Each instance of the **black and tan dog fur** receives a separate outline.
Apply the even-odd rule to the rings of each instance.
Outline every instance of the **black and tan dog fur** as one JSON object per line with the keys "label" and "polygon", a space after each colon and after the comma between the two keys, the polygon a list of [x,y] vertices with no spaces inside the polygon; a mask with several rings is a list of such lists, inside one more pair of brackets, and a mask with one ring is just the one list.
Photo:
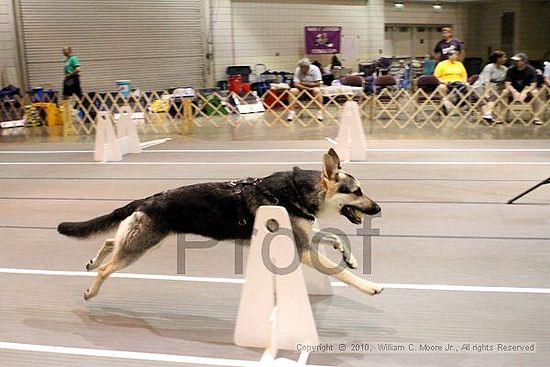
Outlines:
{"label": "black and tan dog fur", "polygon": [[[192,233],[220,240],[240,239],[249,240],[252,234],[255,212],[262,205],[283,205],[289,213],[295,240],[302,262],[332,276],[368,294],[376,294],[382,291],[381,286],[356,276],[344,266],[336,264],[324,256],[313,252],[311,243],[314,232],[312,219],[339,213],[355,224],[361,224],[363,214],[373,215],[380,212],[380,207],[363,193],[359,181],[341,169],[338,155],[332,149],[323,157],[324,171],[304,170],[295,167],[293,171],[278,172],[259,180],[237,182],[203,183],[165,191],[143,199],[136,200],[106,215],[83,222],[64,222],[57,227],[60,234],[77,238],[84,238],[111,230],[118,226],[115,238],[107,240],[94,258],[85,265],[88,271],[99,268],[98,275],[83,296],[87,300],[97,295],[102,284],[109,275],[130,265],[171,233]],[[346,266],[353,268],[357,267],[357,263],[350,250],[338,237],[332,234],[326,234],[323,241],[341,252]],[[102,266],[103,260],[112,253],[112,259]]]}

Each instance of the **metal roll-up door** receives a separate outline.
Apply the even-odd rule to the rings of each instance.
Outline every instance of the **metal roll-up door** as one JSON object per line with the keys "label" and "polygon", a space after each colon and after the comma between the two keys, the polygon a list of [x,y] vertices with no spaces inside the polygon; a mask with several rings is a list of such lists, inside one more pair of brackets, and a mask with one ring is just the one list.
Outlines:
{"label": "metal roll-up door", "polygon": [[131,80],[133,85],[143,90],[161,90],[174,87],[189,86],[199,88],[204,86],[204,69],[203,14],[201,0],[93,0],[18,0],[28,85],[60,89],[62,84],[64,57],[61,50],[64,45],[70,45],[82,64],[82,86],[84,91],[109,91],[116,90],[115,84],[116,80]]}

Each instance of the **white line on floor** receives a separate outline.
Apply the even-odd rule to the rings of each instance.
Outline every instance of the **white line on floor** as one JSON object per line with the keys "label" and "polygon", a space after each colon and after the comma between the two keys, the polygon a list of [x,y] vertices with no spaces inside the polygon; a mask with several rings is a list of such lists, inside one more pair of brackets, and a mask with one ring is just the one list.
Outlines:
{"label": "white line on floor", "polygon": [[4,151],[0,150],[0,154],[71,154],[75,153],[79,154],[79,153],[83,154],[85,153],[87,154],[95,152],[92,150],[56,150],[34,151],[35,150],[27,151],[20,150],[12,151]]}
{"label": "white line on floor", "polygon": [[[0,349],[7,350],[48,353],[70,355],[110,358],[172,363],[179,363],[197,365],[222,366],[243,367],[266,367],[260,365],[258,361],[252,361],[232,359],[227,359],[204,357],[151,353],[110,350],[53,346],[4,342],[0,342]],[[321,367],[321,366],[308,365],[308,366]]]}
{"label": "white line on floor", "polygon": [[[259,153],[266,152],[264,153],[281,152],[326,152],[328,149],[306,149],[300,148],[302,149],[164,149],[146,149],[141,153]],[[87,154],[95,152],[92,150],[47,150],[43,151],[27,150],[4,151],[0,150],[0,154],[54,154],[77,153],[85,153]],[[142,142],[142,148],[147,148],[147,146],[143,146]]]}
{"label": "white line on floor", "polygon": [[[196,282],[218,283],[235,284],[244,284],[244,279],[240,278],[214,278],[168,275],[143,274],[131,273],[116,273],[110,276],[116,278],[134,279],[157,280],[175,281]],[[0,268],[0,273],[9,274],[40,275],[67,276],[94,277],[98,273],[94,272],[64,271],[42,270],[5,268]]]}
{"label": "white line on floor", "polygon": [[[521,293],[550,294],[550,288],[505,287],[483,286],[446,285],[432,284],[382,284],[386,289],[414,290],[443,291],[482,292],[509,293]],[[240,278],[218,278],[204,277],[182,276],[163,275],[128,273],[116,273],[110,276],[116,278],[131,279],[154,280],[212,283],[225,284],[244,284],[244,279]],[[9,268],[0,268],[0,274],[42,275],[51,276],[70,276],[93,277],[98,274],[94,272],[62,271]],[[344,283],[338,282],[332,282],[331,284],[336,287],[348,287]]]}
{"label": "white line on floor", "polygon": [[366,151],[391,152],[550,152],[550,149],[542,148],[373,148]]}
{"label": "white line on floor", "polygon": [[328,149],[316,149],[318,148],[306,149],[302,148],[298,149],[286,149],[280,148],[282,149],[186,149],[148,150],[143,151],[149,153],[255,153],[290,152],[301,152],[305,153],[318,152],[326,152]]}
{"label": "white line on floor", "polygon": [[[185,166],[227,165],[245,166],[260,165],[304,165],[308,164],[315,165],[320,165],[321,163],[317,161],[287,162],[283,161],[275,162],[184,162],[179,161],[175,162],[169,162],[164,161],[160,162],[0,162],[0,166],[47,166],[88,165],[137,166],[141,165],[148,166],[174,165]],[[516,162],[492,161],[372,161],[366,162],[346,162],[345,165],[463,165],[482,166],[489,165],[493,166],[512,165],[521,166],[546,165],[550,165],[550,161]]]}
{"label": "white line on floor", "polygon": [[[369,148],[366,152],[459,152],[529,152],[550,152],[550,149],[542,148]],[[254,153],[289,152],[325,152],[327,148],[320,148],[304,149],[299,149],[171,149],[159,150],[147,149],[142,152],[146,153]],[[93,153],[93,150],[0,150],[0,154],[69,154],[67,153],[86,154]],[[167,139],[159,139],[158,141],[154,141],[142,143],[142,148],[163,143]]]}
{"label": "white line on floor", "polygon": [[382,284],[387,289],[417,290],[446,291],[469,292],[507,293],[519,293],[550,294],[550,288],[538,288],[516,287],[509,287],[477,286],[446,285],[412,284]]}

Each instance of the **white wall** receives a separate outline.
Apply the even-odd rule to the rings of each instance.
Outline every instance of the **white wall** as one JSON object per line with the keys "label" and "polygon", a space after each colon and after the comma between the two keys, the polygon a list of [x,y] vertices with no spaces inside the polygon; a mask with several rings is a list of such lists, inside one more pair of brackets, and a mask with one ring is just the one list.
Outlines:
{"label": "white wall", "polygon": [[[225,79],[225,69],[228,65],[266,63],[270,68],[292,70],[297,60],[303,56],[303,25],[341,25],[345,34],[357,34],[361,37],[360,54],[361,59],[375,58],[380,48],[384,54],[384,24],[453,24],[456,36],[464,42],[468,56],[486,57],[487,47],[500,48],[500,18],[503,12],[516,11],[516,47],[527,52],[533,58],[539,58],[550,49],[550,4],[540,5],[538,1],[528,0],[486,0],[481,3],[466,3],[460,4],[444,3],[442,13],[433,13],[430,3],[416,3],[405,0],[405,11],[397,12],[393,6],[393,1],[376,0],[205,0],[205,4],[211,3],[210,16],[210,51],[214,54],[208,65],[212,81]],[[16,38],[14,28],[12,0],[0,0],[0,82],[18,84]]]}
{"label": "white wall", "polygon": [[233,38],[231,7],[231,0],[211,0],[212,7],[209,9],[210,15],[210,28],[209,32],[210,44],[210,51],[213,57],[209,70],[211,71],[211,81],[223,79],[225,74],[225,69],[227,65],[234,65]]}
{"label": "white wall", "polygon": [[517,48],[521,46],[519,40],[519,31],[521,27],[519,20],[520,16],[520,1],[516,0],[489,0],[479,4],[470,4],[465,7],[465,18],[469,19],[468,33],[466,39],[466,45],[467,55],[486,58],[488,55],[488,48],[497,49],[501,49],[501,22],[502,14],[506,12],[516,12],[515,33],[515,38],[514,42]]}
{"label": "white wall", "polygon": [[518,51],[525,51],[531,59],[536,59],[541,60],[544,56],[546,61],[550,61],[550,2],[541,3],[528,0],[521,0],[520,15],[516,15],[516,21],[518,21],[520,26],[519,33],[519,47]]}
{"label": "white wall", "polygon": [[[262,62],[272,69],[292,71],[300,58],[304,57],[304,27],[308,25],[335,26],[342,26],[343,35],[359,35],[359,58],[364,60],[376,57],[384,44],[384,4],[383,0],[229,0],[213,0],[212,19],[215,80],[225,79],[225,68],[229,65],[254,65]],[[326,65],[331,56],[316,56],[310,58],[319,60]],[[356,65],[346,65],[355,69]]]}
{"label": "white wall", "polygon": [[501,49],[501,22],[502,14],[506,12],[515,12],[515,37],[514,41],[516,51],[526,52],[531,59],[542,59],[544,55],[550,55],[550,3],[541,3],[540,1],[526,0],[487,0],[479,4],[469,4],[465,5],[464,17],[470,20],[467,35],[467,49],[469,55],[487,58],[488,48]]}
{"label": "white wall", "polygon": [[458,38],[461,32],[461,16],[459,11],[460,7],[458,4],[450,3],[443,3],[442,11],[437,13],[433,11],[431,2],[417,3],[405,2],[405,6],[403,10],[399,11],[394,6],[394,0],[385,0],[385,24],[411,24],[434,25],[452,25],[455,29]]}
{"label": "white wall", "polygon": [[[464,20],[462,5],[453,3],[444,3],[441,12],[434,12],[431,2],[414,3],[405,1],[405,7],[401,11],[394,7],[394,0],[385,0],[385,25],[395,25],[387,29],[386,36],[386,43],[385,52],[388,56],[407,57],[416,57],[431,54],[437,42],[441,39],[440,32],[433,27],[426,28],[424,32],[418,32],[416,25],[429,26],[438,26],[449,25],[453,27],[455,37],[464,42],[467,25]],[[408,32],[400,32],[398,25],[408,26]]]}
{"label": "white wall", "polygon": [[18,86],[19,84],[19,77],[17,73],[17,51],[13,12],[11,0],[0,0],[0,87],[11,84]]}

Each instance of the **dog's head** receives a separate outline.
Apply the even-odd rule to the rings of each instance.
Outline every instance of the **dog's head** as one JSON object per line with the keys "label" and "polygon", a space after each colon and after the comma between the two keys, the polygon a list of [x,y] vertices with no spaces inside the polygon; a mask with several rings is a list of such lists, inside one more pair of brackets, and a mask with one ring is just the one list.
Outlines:
{"label": "dog's head", "polygon": [[351,175],[341,169],[340,160],[336,152],[332,148],[324,156],[324,168],[322,178],[323,185],[326,191],[325,198],[325,211],[332,212],[338,212],[354,224],[361,224],[365,214],[370,215],[378,214],[381,210],[378,204],[365,195],[360,182]]}

